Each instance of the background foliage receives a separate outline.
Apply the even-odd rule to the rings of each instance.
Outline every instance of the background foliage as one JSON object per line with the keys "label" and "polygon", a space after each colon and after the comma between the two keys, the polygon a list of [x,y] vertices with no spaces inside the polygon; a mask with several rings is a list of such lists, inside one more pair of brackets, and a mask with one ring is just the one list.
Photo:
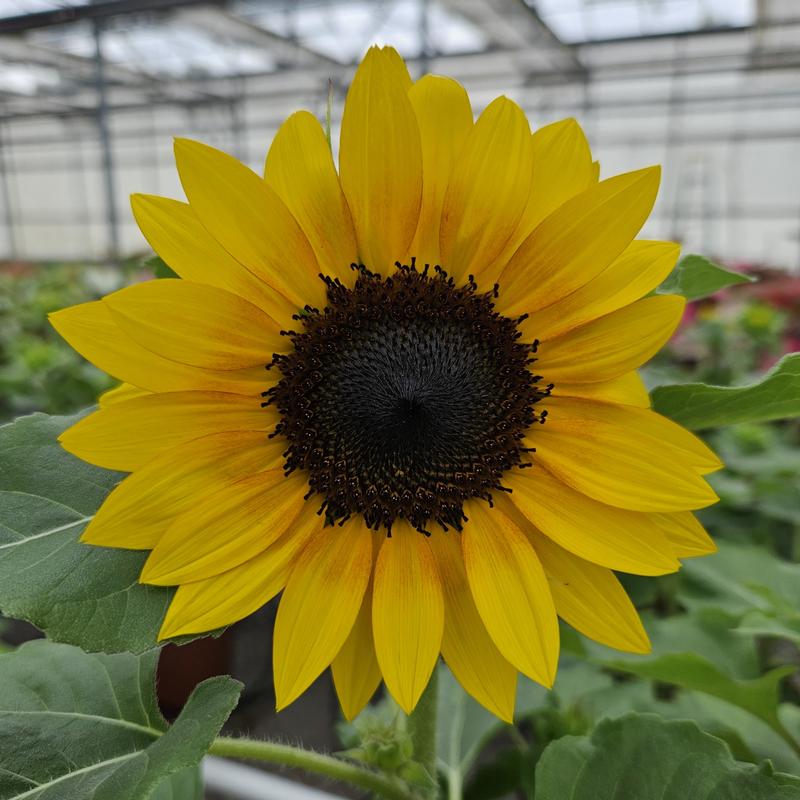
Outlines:
{"label": "background foliage", "polygon": [[[770,800],[800,797],[800,668],[800,354],[791,355],[800,325],[799,309],[779,306],[766,287],[690,255],[663,286],[694,301],[672,346],[645,370],[656,409],[701,432],[728,465],[711,479],[722,501],[700,515],[720,547],[715,556],[687,561],[680,573],[656,578],[621,576],[643,616],[654,646],[650,656],[626,656],[588,641],[563,626],[560,672],[552,693],[521,678],[515,727],[502,724],[463,693],[444,667],[440,667],[439,784],[449,799],[603,800],[614,798]],[[223,677],[201,685],[171,728],[157,711],[154,692],[155,637],[170,591],[136,583],[143,554],[82,546],[76,538],[119,476],[79,462],[61,450],[54,439],[72,420],[38,414],[0,428],[0,608],[6,615],[31,621],[52,640],[25,645],[0,657],[0,798],[199,798],[203,794],[195,768],[236,701],[240,686]],[[0,418],[36,408],[55,414],[88,406],[109,382],[56,340],[43,321],[46,310],[91,298],[112,288],[68,268],[55,268],[22,280],[0,275]],[[387,775],[412,797],[432,782],[415,761],[404,718],[386,698],[340,730],[344,759]]]}
{"label": "background foliage", "polygon": [[87,362],[62,340],[47,322],[47,313],[71,305],[92,300],[129,282],[135,265],[109,268],[88,268],[84,265],[46,264],[36,267],[22,265],[0,269],[0,422],[33,411],[57,414],[72,412],[93,404],[98,394],[114,385],[110,378]]}

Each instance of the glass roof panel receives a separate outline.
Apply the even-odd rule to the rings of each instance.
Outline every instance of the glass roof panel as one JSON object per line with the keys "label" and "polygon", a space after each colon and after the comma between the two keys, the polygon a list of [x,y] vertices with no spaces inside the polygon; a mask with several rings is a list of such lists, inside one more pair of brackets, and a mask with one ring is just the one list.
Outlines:
{"label": "glass roof panel", "polygon": [[43,91],[51,90],[60,85],[61,81],[57,70],[39,65],[11,63],[5,63],[0,59],[0,92],[6,92],[16,95],[33,96]]}
{"label": "glass roof panel", "polygon": [[436,43],[437,53],[446,54],[484,51],[488,44],[488,38],[478,27],[435,1],[424,3],[419,0],[384,0],[378,3],[367,0],[339,0],[332,2],[291,2],[282,7],[253,0],[240,0],[233,8],[235,13],[272,32],[296,39],[304,46],[343,63],[349,63],[358,59],[370,44],[393,44],[406,59],[421,56],[422,46],[423,8],[428,8],[428,39]]}
{"label": "glass roof panel", "polygon": [[706,28],[747,26],[753,24],[756,12],[755,0],[525,0],[534,6],[544,21],[562,41],[573,43],[616,38],[694,31]]}
{"label": "glass roof panel", "polygon": [[[230,40],[192,26],[184,21],[165,19],[156,23],[121,17],[114,20],[103,33],[102,45],[104,57],[111,63],[155,77],[218,76],[252,74],[272,71],[276,67],[275,60],[266,49]],[[82,24],[73,25],[31,32],[32,41],[75,55],[90,58],[94,56],[94,40],[89,26]]]}
{"label": "glass roof panel", "polygon": [[89,0],[0,0],[0,18],[12,17],[41,12],[50,11],[82,5],[86,5]]}

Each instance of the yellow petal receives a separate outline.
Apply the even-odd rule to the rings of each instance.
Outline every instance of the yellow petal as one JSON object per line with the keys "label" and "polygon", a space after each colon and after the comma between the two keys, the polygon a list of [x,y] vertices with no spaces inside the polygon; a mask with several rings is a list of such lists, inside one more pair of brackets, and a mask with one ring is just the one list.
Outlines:
{"label": "yellow petal", "polygon": [[366,591],[357,617],[348,637],[331,664],[332,674],[337,695],[345,718],[350,722],[358,715],[374,694],[380,683],[381,675],[376,656],[372,630],[372,590],[370,585]]}
{"label": "yellow petal", "polygon": [[544,376],[548,382],[590,382],[611,380],[644,364],[669,340],[680,322],[686,302],[683,297],[667,295],[645,298],[557,337],[543,342],[537,352],[536,371]]}
{"label": "yellow petal", "polygon": [[407,92],[410,85],[410,78],[396,51],[391,48],[371,47],[356,72],[348,92],[342,120],[340,140],[340,170],[342,187],[353,217],[360,256],[367,267],[378,272],[394,271],[393,265],[406,254],[416,231],[422,196],[422,157],[419,130]]}
{"label": "yellow petal", "polygon": [[395,85],[400,86],[404,91],[408,92],[412,85],[412,81],[406,65],[403,59],[395,48],[390,46],[379,47],[373,45],[365,56],[364,60],[373,56],[381,59],[380,69],[387,75],[389,80]]}
{"label": "yellow petal", "polygon": [[513,723],[517,670],[502,656],[489,635],[475,605],[465,571],[459,534],[454,531],[443,533],[436,531],[430,539],[444,591],[445,605],[445,619],[442,643],[442,655],[456,678],[468,693],[491,712],[508,723]]}
{"label": "yellow petal", "polygon": [[169,450],[151,461],[121,482],[108,496],[80,539],[89,544],[137,549],[153,549],[174,519],[193,508],[206,497],[225,485],[259,472],[279,466],[286,441],[278,438],[269,439],[262,431],[234,431],[200,438]]}
{"label": "yellow petal", "polygon": [[104,371],[122,381],[152,392],[170,392],[188,390],[203,390],[258,395],[268,385],[276,381],[278,376],[268,374],[261,365],[240,370],[207,370],[178,363],[162,357],[141,346],[122,331],[113,318],[110,309],[101,301],[94,301],[60,310],[49,315],[50,322],[62,337],[85,358]]}
{"label": "yellow petal", "polygon": [[458,155],[443,202],[440,240],[442,267],[459,283],[471,273],[478,274],[499,256],[517,227],[525,210],[531,186],[532,149],[528,122],[520,107],[506,97],[498,97],[488,105],[471,129]]}
{"label": "yellow petal", "polygon": [[548,687],[552,686],[556,672],[559,649],[559,633],[555,608],[545,574],[532,546],[518,526],[498,507],[491,508],[483,501],[473,500],[466,505],[465,512],[469,518],[461,535],[466,571],[475,604],[488,631],[498,649],[511,664],[532,679]]}
{"label": "yellow petal", "polygon": [[265,310],[283,308],[283,315],[295,313],[295,307],[228,253],[204,227],[189,204],[172,199],[152,195],[134,194],[130,197],[133,213],[142,233],[155,251],[181,278],[218,287],[239,295]]}
{"label": "yellow petal", "polygon": [[586,190],[595,181],[590,149],[584,133],[575,119],[569,118],[540,128],[534,132],[531,139],[532,151],[532,181],[526,209],[517,228],[501,254],[479,273],[481,282],[486,289],[494,283],[513,254],[532,231],[551,213],[568,200]]}
{"label": "yellow petal", "polygon": [[577,121],[572,117],[539,128],[532,134],[533,156],[533,176],[531,196],[526,213],[526,218],[531,230],[563,203],[587,189],[594,181],[591,153],[586,137]]}
{"label": "yellow petal", "polygon": [[559,301],[535,313],[521,324],[522,335],[529,339],[549,340],[571,329],[624,307],[643,297],[660,284],[673,269],[680,252],[680,245],[671,242],[635,240],[601,273],[582,287]]}
{"label": "yellow petal", "polygon": [[277,412],[271,408],[260,408],[259,397],[209,392],[171,392],[135,398],[109,406],[87,416],[63,433],[58,439],[66,450],[86,461],[110,469],[128,471],[138,469],[160,454],[183,443],[215,433],[240,430],[270,431],[277,423]]}
{"label": "yellow petal", "polygon": [[673,553],[673,549],[661,529],[649,515],[603,504],[571,488],[551,475],[539,464],[534,453],[534,468],[510,471],[503,476],[503,483],[512,490],[511,500],[524,517],[555,542],[579,556],[603,566],[631,573],[645,575],[658,575],[677,571],[680,565]]}
{"label": "yellow petal", "polygon": [[593,186],[563,204],[546,218],[519,247],[500,277],[501,292],[496,308],[504,315],[514,316],[544,308],[579,289],[603,271],[631,243],[652,209],[659,183],[660,170],[657,166],[613,177]]}
{"label": "yellow petal", "polygon": [[309,240],[322,271],[332,277],[338,277],[343,281],[352,282],[353,272],[349,266],[358,260],[355,233],[350,212],[344,197],[326,136],[318,120],[308,111],[300,111],[291,115],[280,127],[271,145],[265,164],[265,179],[293,214]]}
{"label": "yellow petal", "polygon": [[136,342],[151,351],[173,361],[207,369],[228,370],[253,366],[267,366],[275,352],[286,352],[292,343],[280,334],[280,327],[259,308],[235,294],[207,285],[180,280],[161,279],[135,284],[106,296],[103,301],[110,309],[119,327]]}
{"label": "yellow petal", "polygon": [[572,420],[579,419],[601,425],[611,424],[636,430],[637,435],[652,437],[662,446],[676,448],[682,452],[681,464],[689,464],[703,474],[719,470],[724,466],[721,460],[698,436],[671,420],[654,411],[627,407],[605,402],[595,402],[578,398],[553,398],[548,399],[548,407],[551,415],[556,415],[559,420]]}
{"label": "yellow petal", "polygon": [[423,192],[419,223],[409,254],[416,257],[419,263],[440,264],[439,236],[442,207],[451,172],[464,142],[473,124],[472,111],[468,95],[460,84],[449,78],[426,74],[409,89],[409,98],[415,112],[420,132],[422,151]]}
{"label": "yellow petal", "polygon": [[278,711],[294,701],[332,661],[345,642],[356,620],[372,572],[372,535],[360,518],[355,518],[340,526],[327,527],[310,541],[298,558],[281,600],[275,624],[273,652],[275,691]]}
{"label": "yellow petal", "polygon": [[577,397],[645,408],[649,408],[651,404],[649,394],[646,387],[637,372],[631,371],[611,380],[592,383],[571,383],[559,382],[552,390],[552,397]]}
{"label": "yellow petal", "polygon": [[594,403],[571,398],[551,398],[547,423],[530,431],[527,442],[536,448],[536,460],[563,482],[602,503],[637,511],[677,511],[701,508],[716,502],[717,496],[698,473],[698,465],[705,457],[683,448],[685,440],[676,443],[650,435],[661,424],[645,415],[657,416],[652,411],[606,403]]}
{"label": "yellow petal", "polygon": [[102,408],[121,401],[151,394],[146,390],[142,389],[127,383],[122,383],[100,395],[98,399],[98,405]]}
{"label": "yellow petal", "polygon": [[[152,550],[141,572],[140,583],[166,586],[202,580],[233,568],[257,556],[278,539],[305,506],[304,496],[308,488],[305,476],[297,473],[285,478],[283,467],[251,475],[236,482],[218,487],[205,497],[199,498],[193,507],[176,518]],[[314,513],[309,506],[306,513]]]}
{"label": "yellow petal", "polygon": [[651,648],[649,640],[636,610],[619,581],[611,570],[581,559],[534,530],[526,529],[547,575],[558,615],[574,628],[593,640],[622,651],[637,653],[649,653]]}
{"label": "yellow petal", "polygon": [[233,569],[207,579],[179,586],[169,607],[159,635],[159,640],[183,635],[207,632],[232,624],[259,609],[281,591],[286,584],[296,557],[313,537],[322,536],[322,518],[304,508],[284,534],[261,554]]}
{"label": "yellow petal", "polygon": [[307,238],[290,212],[275,192],[261,177],[232,157],[208,145],[185,139],[175,139],[175,155],[180,179],[191,206],[203,225],[222,247],[258,277],[284,297],[288,304],[277,299],[274,306],[265,310],[284,327],[290,327],[291,315],[308,304],[322,309],[325,302],[324,284],[318,277],[319,267]]}
{"label": "yellow petal", "polygon": [[377,657],[386,686],[405,713],[412,711],[427,684],[438,658],[443,634],[444,606],[442,587],[429,541],[424,535],[412,529],[406,522],[399,521],[392,527],[392,536],[383,543],[376,563],[373,604],[373,633]]}
{"label": "yellow petal", "polygon": [[678,558],[686,558],[707,555],[717,551],[717,546],[701,524],[692,513],[687,511],[668,514],[655,514],[651,515],[656,523],[663,531]]}

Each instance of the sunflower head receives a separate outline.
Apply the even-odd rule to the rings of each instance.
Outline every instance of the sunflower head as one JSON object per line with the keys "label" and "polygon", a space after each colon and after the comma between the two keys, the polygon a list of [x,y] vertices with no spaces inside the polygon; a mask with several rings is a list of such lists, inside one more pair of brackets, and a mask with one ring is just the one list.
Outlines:
{"label": "sunflower head", "polygon": [[161,638],[213,630],[239,620],[282,592],[274,636],[275,689],[279,708],[293,701],[329,665],[346,717],[355,717],[382,681],[404,710],[414,708],[441,654],[466,690],[501,718],[511,719],[518,671],[549,687],[554,680],[559,648],[558,617],[599,642],[628,651],[647,652],[648,637],[613,570],[653,576],[679,569],[679,558],[709,553],[715,548],[691,512],[716,500],[703,475],[722,465],[699,439],[653,411],[636,370],[666,342],[682,317],[683,299],[650,294],[674,266],[679,250],[673,243],[635,239],[655,200],[660,171],[652,167],[601,180],[585,138],[574,119],[531,130],[521,108],[501,96],[474,117],[467,94],[457,82],[434,75],[412,80],[395,50],[372,48],[356,72],[344,106],[337,169],[323,128],[309,112],[295,113],[281,126],[268,152],[263,178],[218,149],[177,139],[175,157],[188,202],[135,194],[132,208],[144,236],[181,279],[146,282],[52,315],[52,323],[77,350],[124,383],[100,399],[100,409],[63,434],[62,446],[89,462],[130,473],[108,497],[82,537],[89,544],[150,550],[140,581],[178,587],[163,623]]}

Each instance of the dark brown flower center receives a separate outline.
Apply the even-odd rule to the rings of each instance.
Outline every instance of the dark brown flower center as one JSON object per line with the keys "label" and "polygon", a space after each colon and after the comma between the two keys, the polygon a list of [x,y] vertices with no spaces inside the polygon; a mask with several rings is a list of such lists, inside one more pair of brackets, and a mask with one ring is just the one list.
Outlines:
{"label": "dark brown flower center", "polygon": [[524,431],[536,421],[543,422],[547,412],[533,408],[551,391],[531,369],[537,344],[520,343],[519,320],[503,317],[493,309],[498,290],[479,294],[473,279],[460,288],[440,269],[419,271],[412,265],[399,265],[393,275],[384,279],[355,264],[359,274],[352,290],[325,276],[329,305],[322,311],[310,307],[296,317],[299,330],[286,332],[295,346],[289,355],[276,355],[269,367],[279,369],[283,379],[265,395],[282,415],[275,432],[289,440],[285,464],[287,474],[298,468],[308,471],[309,495],[322,495],[321,508],[330,524],[361,513],[369,527],[389,530],[396,518],[406,518],[415,528],[427,534],[430,521],[460,529],[464,519],[463,502],[474,497],[491,500],[491,491],[502,490],[501,477],[509,468],[526,465],[529,451],[521,445]]}

